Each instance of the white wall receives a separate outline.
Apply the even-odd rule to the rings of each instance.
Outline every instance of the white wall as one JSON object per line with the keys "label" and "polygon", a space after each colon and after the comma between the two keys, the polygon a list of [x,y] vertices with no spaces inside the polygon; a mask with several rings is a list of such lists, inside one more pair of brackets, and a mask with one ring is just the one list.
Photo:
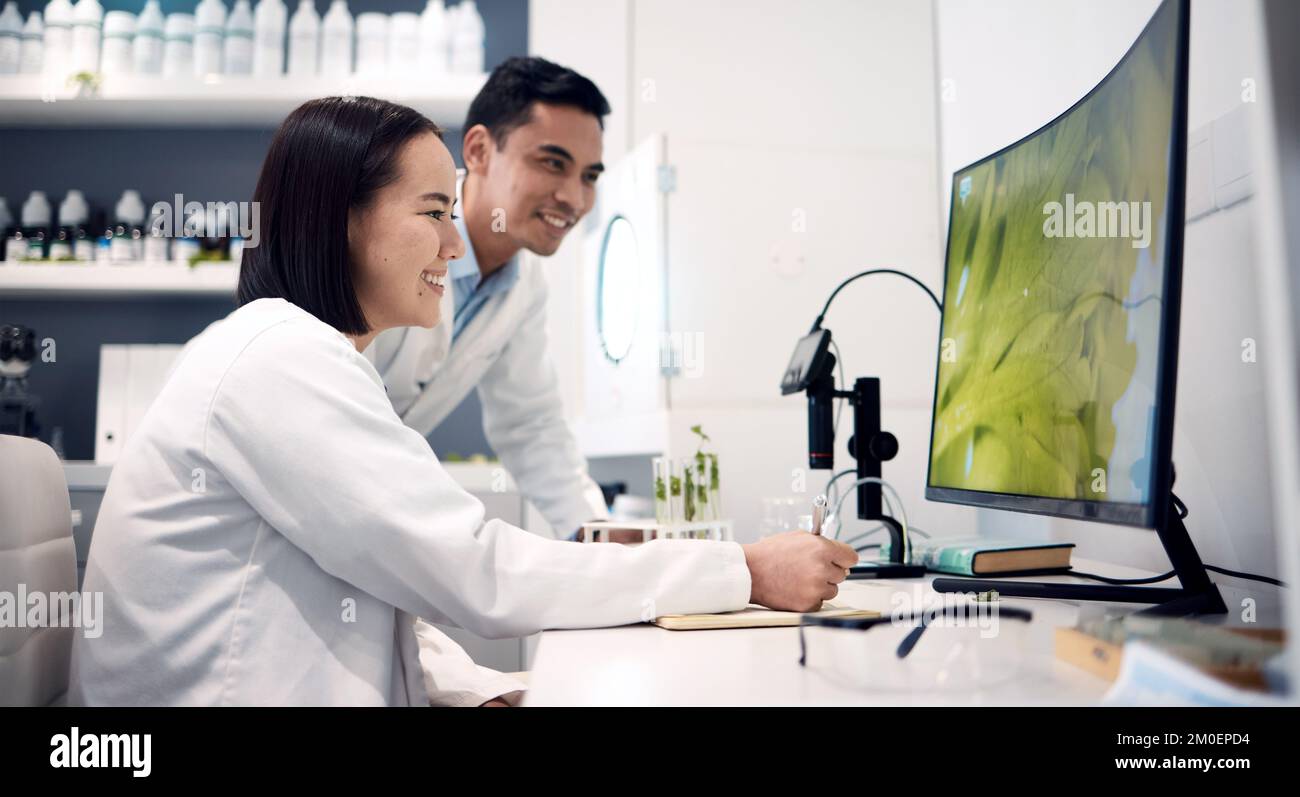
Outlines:
{"label": "white wall", "polygon": [[[1186,231],[1185,270],[1174,454],[1178,477],[1176,492],[1190,505],[1189,529],[1205,562],[1276,576],[1271,516],[1263,367],[1241,360],[1243,338],[1260,336],[1252,201],[1248,200],[1189,222]],[[1044,3],[1033,0],[936,0],[939,78],[947,92],[940,104],[941,173],[945,176],[1039,127],[1075,102],[1117,62],[1157,7],[1155,0],[1098,0],[1088,3]],[[1242,103],[1242,80],[1254,77],[1256,51],[1260,44],[1235,0],[1196,0],[1192,3],[1189,126],[1195,132],[1235,111],[1253,123],[1253,107]],[[989,512],[981,517],[981,533],[1077,541],[1080,555],[1162,570],[1169,565],[1154,534],[1144,531]],[[1189,165],[1189,183],[1207,166],[1202,161]],[[944,181],[941,213],[946,213],[948,185]],[[1219,151],[1219,162],[1234,153]]]}
{"label": "white wall", "polygon": [[[677,169],[678,190],[669,199],[669,295],[671,328],[699,342],[703,366],[671,384],[674,450],[693,451],[688,426],[701,422],[720,453],[724,478],[723,503],[742,540],[755,538],[762,497],[790,495],[806,462],[806,415],[803,397],[782,398],[776,385],[797,339],[806,332],[828,294],[841,279],[867,265],[906,268],[937,288],[942,266],[938,225],[932,19],[929,3],[840,0],[798,5],[776,0],[569,2],[565,0],[532,0],[530,37],[533,51],[584,70],[603,87],[623,86],[606,145],[617,129],[627,129],[626,145],[658,131],[667,135],[668,158]],[[846,377],[881,376],[888,427],[900,437],[902,454],[884,470],[902,493],[916,526],[947,531],[974,530],[972,510],[923,503],[923,495],[938,322],[937,312],[916,288],[893,278],[869,278],[842,293],[826,321],[844,353]],[[853,425],[845,413],[836,450],[840,468],[851,464],[844,449]],[[825,471],[807,475],[804,498],[819,490]],[[578,349],[565,349],[556,335],[556,359],[576,358]],[[568,312],[590,312],[570,303]]]}
{"label": "white wall", "polygon": [[[628,150],[628,64],[627,48],[629,4],[627,0],[532,0],[529,5],[529,52],[571,67],[595,81],[615,111],[605,120],[604,163],[613,164]],[[580,413],[582,397],[582,314],[593,310],[583,305],[582,289],[581,228],[569,236],[556,254],[544,262],[549,285],[548,333],[567,411],[571,418]]]}
{"label": "white wall", "polygon": [[[1300,55],[1292,44],[1293,32],[1300,28],[1300,7],[1287,0],[1263,0],[1247,9],[1253,31],[1266,45],[1257,52],[1258,73],[1266,90],[1261,93],[1260,122],[1254,129],[1253,152],[1258,184],[1259,207],[1256,216],[1260,242],[1261,301],[1268,338],[1269,423],[1273,442],[1274,503],[1280,571],[1285,581],[1293,585],[1300,580],[1300,358],[1296,341],[1300,336],[1300,277],[1294,265],[1300,258]],[[1293,587],[1284,595],[1291,639],[1300,638],[1300,595]],[[1291,684],[1300,683],[1300,645],[1291,644]]]}
{"label": "white wall", "polygon": [[1032,0],[935,0],[939,99],[941,226],[946,229],[952,173],[1041,127],[1083,96],[1114,66],[1150,17],[1159,0],[1097,0],[1093,2],[1040,2]]}

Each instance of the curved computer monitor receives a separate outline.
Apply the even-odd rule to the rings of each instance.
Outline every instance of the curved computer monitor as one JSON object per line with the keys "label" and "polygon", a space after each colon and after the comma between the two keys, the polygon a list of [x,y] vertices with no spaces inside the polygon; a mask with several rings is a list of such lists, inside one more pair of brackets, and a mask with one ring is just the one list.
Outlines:
{"label": "curved computer monitor", "polygon": [[1120,62],[1085,97],[1041,129],[954,174],[926,498],[934,500],[1156,528],[1164,522],[1172,481],[1171,456],[1184,218],[1188,28],[1187,0],[1165,0]]}

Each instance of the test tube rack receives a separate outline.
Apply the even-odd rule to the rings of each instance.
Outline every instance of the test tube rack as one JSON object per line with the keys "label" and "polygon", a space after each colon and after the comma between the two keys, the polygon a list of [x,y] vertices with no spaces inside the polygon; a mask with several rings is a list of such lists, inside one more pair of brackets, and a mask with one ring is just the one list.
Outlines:
{"label": "test tube rack", "polygon": [[597,521],[583,524],[583,541],[592,543],[609,542],[605,532],[613,530],[639,530],[642,534],[642,542],[658,539],[705,539],[725,541],[734,541],[732,520],[685,521],[665,524],[650,520],[613,521]]}

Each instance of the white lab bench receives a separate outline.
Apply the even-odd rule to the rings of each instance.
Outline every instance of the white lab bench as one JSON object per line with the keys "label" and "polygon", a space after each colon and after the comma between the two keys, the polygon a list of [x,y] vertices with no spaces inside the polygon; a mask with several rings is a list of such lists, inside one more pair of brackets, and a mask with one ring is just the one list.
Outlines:
{"label": "white lab bench", "polygon": [[[646,624],[597,629],[543,632],[524,701],[525,706],[744,706],[796,705],[807,706],[1042,705],[1092,705],[1100,700],[1111,684],[1054,657],[1054,629],[1075,624],[1080,603],[1054,600],[1005,598],[1002,605],[1027,609],[1033,613],[1019,675],[1004,684],[969,693],[866,690],[836,682],[819,669],[799,666],[798,628],[776,628],[670,631]],[[898,590],[909,594],[920,583],[927,595],[935,595],[930,577],[912,580],[858,580],[845,582],[835,602],[846,606],[874,609],[888,615],[895,605],[891,598]],[[1075,566],[1082,571],[1122,578],[1149,577],[1150,572],[1075,558]],[[1041,576],[1027,580],[1089,583],[1073,577]],[[1236,599],[1233,587],[1220,585],[1231,612]],[[882,647],[867,656],[893,657],[893,647]],[[1142,606],[1109,604],[1116,608],[1137,611]]]}
{"label": "white lab bench", "polygon": [[[488,519],[497,518],[546,537],[551,537],[549,526],[522,496],[513,481],[498,463],[446,462],[443,467],[462,487],[482,501]],[[93,529],[112,466],[98,463],[69,461],[64,464],[73,513],[73,530],[78,566],[78,585],[80,589]],[[477,663],[504,672],[514,672],[529,669],[539,636],[488,640],[459,628],[438,625],[440,629],[462,646]]]}

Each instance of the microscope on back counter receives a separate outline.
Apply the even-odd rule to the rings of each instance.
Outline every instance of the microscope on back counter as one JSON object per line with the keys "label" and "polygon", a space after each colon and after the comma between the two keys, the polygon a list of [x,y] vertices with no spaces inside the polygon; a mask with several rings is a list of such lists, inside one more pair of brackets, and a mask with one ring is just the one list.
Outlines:
{"label": "microscope on back counter", "polygon": [[0,433],[37,439],[40,429],[35,414],[40,402],[38,398],[27,391],[27,375],[36,356],[36,343],[34,330],[26,327],[6,324],[0,326]]}
{"label": "microscope on back counter", "polygon": [[889,559],[861,562],[851,570],[851,578],[903,578],[924,576],[925,567],[910,561],[910,547],[906,525],[885,512],[881,463],[894,459],[900,447],[894,435],[882,429],[880,379],[875,377],[856,378],[851,391],[837,388],[834,376],[837,357],[831,352],[832,334],[821,325],[834,298],[844,287],[858,278],[875,274],[890,274],[903,277],[921,287],[938,306],[939,301],[929,289],[909,274],[892,269],[871,269],[854,275],[845,280],[833,291],[809,333],[798,342],[781,382],[782,396],[802,392],[807,394],[809,467],[816,470],[833,470],[836,429],[835,401],[847,399],[853,411],[854,433],[848,444],[848,452],[856,461],[856,503],[858,519],[877,521],[885,527],[890,537]]}

